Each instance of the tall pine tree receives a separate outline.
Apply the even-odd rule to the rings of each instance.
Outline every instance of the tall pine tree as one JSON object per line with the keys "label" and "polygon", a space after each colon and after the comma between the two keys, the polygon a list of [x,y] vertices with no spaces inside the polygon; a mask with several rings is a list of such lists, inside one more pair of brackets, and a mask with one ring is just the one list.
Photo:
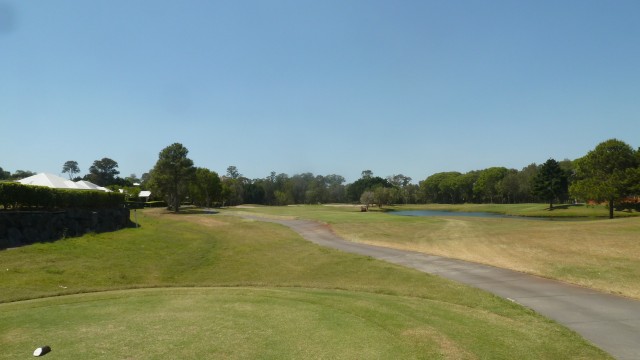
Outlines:
{"label": "tall pine tree", "polygon": [[557,198],[560,202],[565,199],[568,193],[568,176],[557,161],[553,159],[548,159],[539,169],[533,181],[533,191],[535,195],[550,203],[550,210],[553,210],[553,203]]}

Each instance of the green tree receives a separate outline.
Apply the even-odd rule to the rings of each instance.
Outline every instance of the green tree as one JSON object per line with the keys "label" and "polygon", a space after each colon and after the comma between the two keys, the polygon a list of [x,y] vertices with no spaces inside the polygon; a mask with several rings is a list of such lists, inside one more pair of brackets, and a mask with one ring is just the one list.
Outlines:
{"label": "green tree", "polygon": [[133,184],[140,184],[141,182],[141,181],[134,172],[127,177],[124,178],[124,182],[125,180],[128,184],[132,184],[129,186],[137,186]]}
{"label": "green tree", "polygon": [[498,186],[499,182],[509,173],[508,169],[501,167],[492,167],[487,169],[480,171],[479,175],[473,189],[475,197],[483,202],[488,202],[493,203],[497,195],[499,195]]}
{"label": "green tree", "polygon": [[586,200],[607,201],[609,208],[609,217],[614,218],[614,204],[623,198],[634,194],[638,175],[639,155],[628,144],[616,139],[611,139],[601,143],[583,157],[575,161],[575,173],[576,179],[570,188],[571,194]]}
{"label": "green tree", "polygon": [[9,179],[11,175],[9,171],[4,171],[2,167],[0,167],[0,180],[5,180]]}
{"label": "green tree", "polygon": [[460,185],[459,178],[463,175],[457,172],[448,172],[450,173],[445,173],[445,176],[441,180],[438,185],[440,194],[445,203],[455,204],[460,202]]}
{"label": "green tree", "polygon": [[72,160],[68,160],[70,161],[67,161],[63,164],[62,173],[68,173],[69,179],[69,180],[73,180],[73,175],[80,173],[80,169],[77,162]]}
{"label": "green tree", "polygon": [[[141,190],[138,186],[123,186],[122,189],[126,199],[128,200],[137,201]],[[117,189],[113,191],[116,191],[120,189]]]}
{"label": "green tree", "polygon": [[307,203],[306,199],[307,191],[312,188],[312,184],[315,180],[314,174],[308,173],[303,173],[301,174],[297,174],[291,177],[290,181],[291,183],[290,192],[293,199],[293,204],[298,204]]}
{"label": "green tree", "polygon": [[401,174],[395,174],[387,177],[387,181],[392,184],[393,187],[397,189],[395,193],[396,199],[405,204],[409,203],[410,199],[409,188],[412,178]]}
{"label": "green tree", "polygon": [[292,200],[289,193],[280,190],[276,190],[275,193],[276,204],[281,206],[288,205],[292,203]]}
{"label": "green tree", "polygon": [[31,176],[36,175],[36,173],[31,171],[20,170],[16,170],[10,177],[11,180],[18,180],[26,178]]}
{"label": "green tree", "polygon": [[180,202],[186,197],[188,185],[194,176],[195,170],[192,160],[187,157],[188,151],[181,143],[175,143],[162,150],[159,154],[159,158],[154,167],[150,173],[150,181],[152,190],[158,194],[165,197],[170,209],[179,213]]}
{"label": "green tree", "polygon": [[460,199],[462,203],[473,202],[474,198],[474,185],[479,175],[479,171],[470,171],[457,178],[457,186],[459,193]]}
{"label": "green tree", "polygon": [[222,191],[223,205],[233,206],[238,205],[244,203],[244,185],[243,178],[239,178],[235,179],[231,178],[225,176],[222,180]]}
{"label": "green tree", "polygon": [[92,165],[89,169],[89,174],[85,176],[85,180],[87,180],[101,186],[105,186],[112,185],[117,183],[116,177],[119,173],[118,169],[118,163],[111,159],[106,157],[99,160],[95,160]]}
{"label": "green tree", "polygon": [[242,177],[242,174],[240,174],[236,166],[228,166],[226,176],[229,178],[234,179],[238,179]]}
{"label": "green tree", "polygon": [[346,201],[345,195],[346,193],[344,184],[346,180],[343,176],[335,174],[331,174],[324,177],[324,180],[327,187],[327,197],[326,202],[331,203],[338,203]]}
{"label": "green tree", "polygon": [[518,196],[520,192],[520,185],[518,177],[519,172],[514,169],[509,169],[507,174],[498,183],[496,187],[500,196],[504,199],[506,203],[513,203],[517,202]]}
{"label": "green tree", "polygon": [[256,182],[258,184],[263,188],[263,204],[268,205],[275,205],[276,201],[275,197],[276,185],[276,171],[271,171],[269,176]]}
{"label": "green tree", "polygon": [[548,159],[539,169],[533,180],[533,191],[535,195],[549,202],[550,206],[550,210],[553,210],[553,203],[555,199],[564,200],[568,193],[568,177],[566,172],[561,168],[560,163],[553,159]]}
{"label": "green tree", "polygon": [[346,189],[346,194],[349,201],[357,202],[362,194],[366,191],[371,190],[379,186],[386,187],[393,187],[387,180],[377,176],[375,177],[371,176],[371,174],[367,173],[369,171],[363,171],[362,178],[349,185]]}
{"label": "green tree", "polygon": [[148,172],[144,173],[143,173],[140,178],[141,186],[142,189],[147,189],[148,187],[149,182],[150,178],[150,173]]}
{"label": "green tree", "polygon": [[424,201],[432,203],[456,203],[458,198],[460,198],[459,189],[461,183],[456,180],[462,175],[458,172],[440,172],[432,175],[420,182],[420,187]]}
{"label": "green tree", "polygon": [[217,173],[205,168],[196,168],[194,178],[190,186],[190,192],[192,200],[198,205],[204,206],[208,208],[211,207],[212,202],[219,198],[222,190],[221,181]]}
{"label": "green tree", "polygon": [[374,200],[380,209],[381,208],[386,205],[392,205],[394,199],[397,195],[397,188],[389,188],[381,186],[377,186],[373,191],[374,195]]}
{"label": "green tree", "polygon": [[361,195],[359,200],[361,204],[365,206],[368,211],[370,205],[374,202],[375,198],[375,194],[371,191],[369,190],[365,190]]}
{"label": "green tree", "polygon": [[[518,171],[519,195],[518,202],[533,202],[537,200],[533,194],[533,180],[538,172],[538,166],[535,162],[523,168],[519,173]],[[561,165],[562,168],[562,162]]]}
{"label": "green tree", "polygon": [[266,204],[265,195],[265,188],[266,188],[264,179],[254,179],[245,183],[243,187],[244,196],[244,200],[246,203],[259,204]]}
{"label": "green tree", "polygon": [[419,195],[419,185],[415,184],[408,184],[405,188],[404,186],[403,193],[400,195],[404,198],[404,202],[408,204],[414,204],[418,203]]}
{"label": "green tree", "polygon": [[222,179],[222,195],[223,205],[240,205],[244,202],[245,193],[244,195],[245,186],[251,182],[241,174],[239,172],[236,166],[228,166],[226,174]]}

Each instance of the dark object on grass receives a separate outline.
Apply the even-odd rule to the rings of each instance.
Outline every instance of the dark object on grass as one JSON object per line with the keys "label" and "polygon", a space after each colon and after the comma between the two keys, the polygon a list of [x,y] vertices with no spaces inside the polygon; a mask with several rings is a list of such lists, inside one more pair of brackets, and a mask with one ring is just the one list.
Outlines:
{"label": "dark object on grass", "polygon": [[33,355],[37,357],[46,355],[46,354],[50,352],[51,350],[50,346],[45,346],[38,348],[34,351]]}

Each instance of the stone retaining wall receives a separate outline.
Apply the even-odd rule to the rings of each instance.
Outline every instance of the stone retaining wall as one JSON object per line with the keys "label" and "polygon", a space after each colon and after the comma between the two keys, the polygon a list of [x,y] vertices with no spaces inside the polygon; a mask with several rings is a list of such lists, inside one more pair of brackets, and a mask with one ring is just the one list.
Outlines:
{"label": "stone retaining wall", "polygon": [[25,245],[37,242],[53,241],[67,237],[79,236],[89,232],[105,232],[117,230],[131,226],[129,209],[102,209],[98,210],[74,209],[69,209],[62,211],[51,212],[43,211],[14,211],[0,212],[0,249]]}

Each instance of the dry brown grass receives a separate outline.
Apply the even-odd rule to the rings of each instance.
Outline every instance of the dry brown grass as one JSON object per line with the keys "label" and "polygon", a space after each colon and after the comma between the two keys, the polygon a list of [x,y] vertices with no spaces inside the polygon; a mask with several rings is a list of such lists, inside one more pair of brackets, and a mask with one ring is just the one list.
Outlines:
{"label": "dry brown grass", "polygon": [[349,222],[331,224],[337,233],[350,240],[384,246],[411,250],[487,264],[557,279],[580,285],[640,299],[640,218],[582,221],[543,221],[512,219],[493,219],[448,217],[444,218],[414,219],[402,221],[377,221],[364,224]]}

